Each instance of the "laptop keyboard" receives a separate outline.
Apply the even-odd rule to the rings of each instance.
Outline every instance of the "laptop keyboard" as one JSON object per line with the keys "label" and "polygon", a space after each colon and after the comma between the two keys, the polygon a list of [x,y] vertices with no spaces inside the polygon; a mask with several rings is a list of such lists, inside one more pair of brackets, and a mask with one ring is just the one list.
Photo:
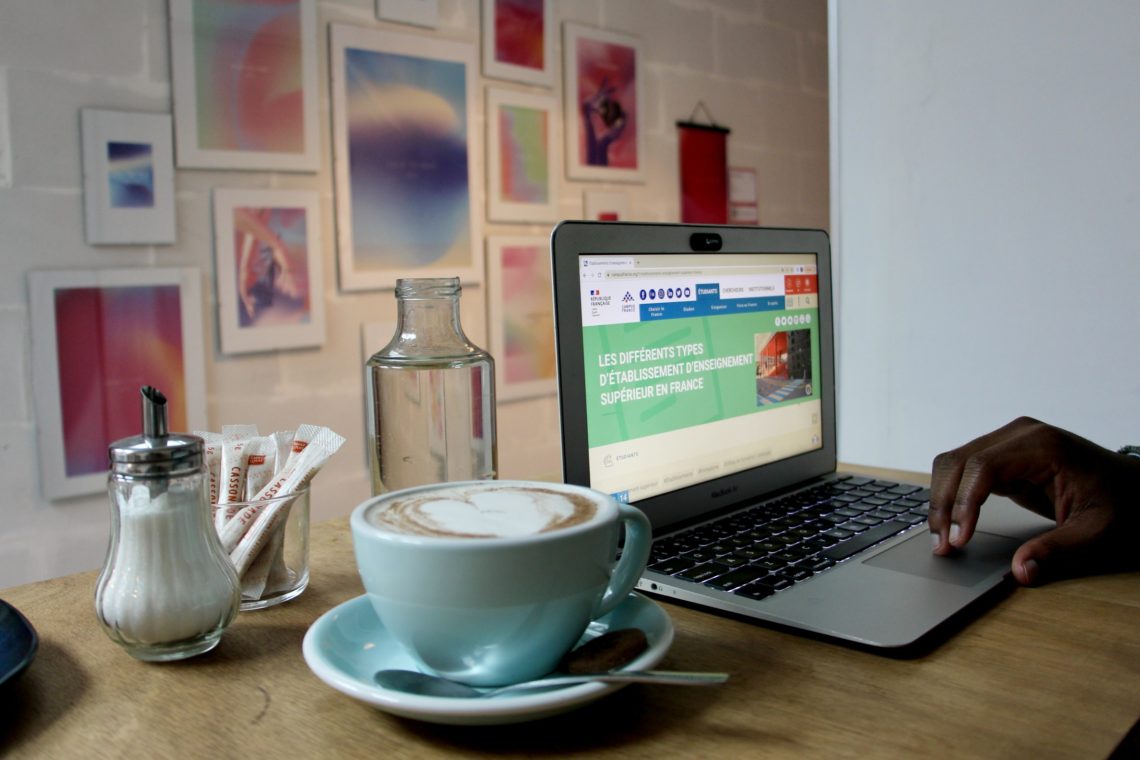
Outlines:
{"label": "laptop keyboard", "polygon": [[754,599],[762,599],[815,575],[856,554],[927,519],[930,491],[919,486],[841,475],[828,482],[747,509],[656,541],[653,546],[648,570]]}

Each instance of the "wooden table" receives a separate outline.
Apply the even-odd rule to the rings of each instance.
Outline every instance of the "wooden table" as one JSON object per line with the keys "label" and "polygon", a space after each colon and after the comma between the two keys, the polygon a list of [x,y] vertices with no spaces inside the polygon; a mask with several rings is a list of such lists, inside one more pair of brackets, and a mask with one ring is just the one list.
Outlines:
{"label": "wooden table", "polygon": [[85,573],[4,590],[0,596],[23,611],[40,633],[40,650],[30,669],[0,692],[0,756],[59,758],[104,757],[427,757],[444,755],[577,754],[593,757],[999,757],[1107,757],[1140,716],[1140,573],[1080,579],[1033,589],[1015,589],[926,651],[910,659],[886,657],[664,603],[676,626],[676,639],[661,668],[730,671],[727,685],[708,688],[631,686],[579,710],[546,720],[503,727],[450,727],[395,718],[329,688],[309,671],[301,655],[301,640],[309,625],[326,610],[361,593],[346,520],[338,519],[312,527],[312,584],[300,598],[275,608],[241,614],[212,653],[180,663],[157,665],[135,661],[107,638],[95,620],[92,598],[96,573]]}

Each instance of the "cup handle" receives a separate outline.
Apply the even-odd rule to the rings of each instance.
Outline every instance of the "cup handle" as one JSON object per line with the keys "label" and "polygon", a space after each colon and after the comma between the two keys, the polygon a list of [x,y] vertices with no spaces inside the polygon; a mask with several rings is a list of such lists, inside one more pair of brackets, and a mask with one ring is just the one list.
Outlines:
{"label": "cup handle", "polygon": [[594,619],[604,616],[624,601],[635,587],[646,566],[649,557],[652,540],[652,531],[648,519],[641,510],[628,504],[618,502],[619,517],[626,527],[625,541],[620,559],[611,576],[610,581],[592,617]]}

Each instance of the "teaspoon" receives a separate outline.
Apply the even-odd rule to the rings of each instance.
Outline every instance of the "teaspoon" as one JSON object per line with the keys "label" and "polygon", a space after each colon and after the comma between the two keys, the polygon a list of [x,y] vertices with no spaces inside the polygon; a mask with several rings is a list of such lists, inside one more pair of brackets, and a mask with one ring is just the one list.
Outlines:
{"label": "teaspoon", "polygon": [[550,676],[535,680],[488,689],[479,689],[441,677],[410,670],[388,669],[378,671],[374,677],[377,683],[384,688],[422,696],[457,698],[483,698],[517,690],[527,690],[589,682],[622,683],[650,683],[680,685],[711,685],[725,682],[729,675],[725,673],[713,673],[670,671],[624,671]]}

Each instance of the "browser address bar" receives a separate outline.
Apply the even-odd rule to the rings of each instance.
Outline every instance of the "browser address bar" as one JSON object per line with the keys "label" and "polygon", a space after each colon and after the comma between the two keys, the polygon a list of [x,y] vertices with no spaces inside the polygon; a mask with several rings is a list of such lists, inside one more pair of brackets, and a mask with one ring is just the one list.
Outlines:
{"label": "browser address bar", "polygon": [[606,272],[605,279],[644,279],[649,273],[653,276],[676,277],[693,277],[707,274],[707,270],[686,270],[682,269],[670,270],[656,270],[638,269],[636,270],[610,270]]}
{"label": "browser address bar", "polygon": [[786,274],[783,267],[725,267],[721,268],[713,267],[704,267],[697,269],[661,268],[615,269],[607,270],[605,277],[611,279],[646,278],[646,276],[665,277],[698,277],[703,276],[713,278],[729,275],[771,276],[775,274]]}

